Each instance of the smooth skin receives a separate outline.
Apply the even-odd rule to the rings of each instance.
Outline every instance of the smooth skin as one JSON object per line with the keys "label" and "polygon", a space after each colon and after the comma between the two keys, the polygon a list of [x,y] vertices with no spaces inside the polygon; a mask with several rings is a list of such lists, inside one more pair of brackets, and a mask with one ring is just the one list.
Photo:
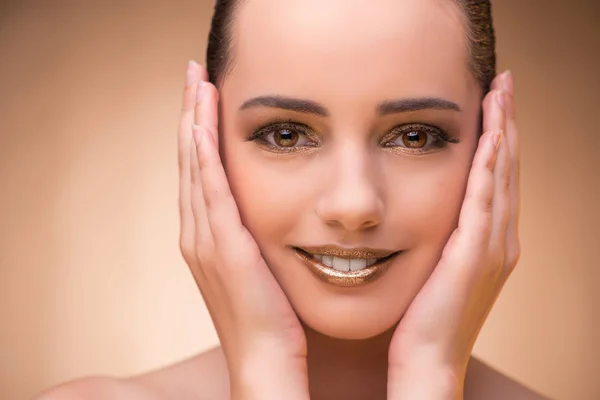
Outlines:
{"label": "smooth skin", "polygon": [[[184,253],[206,301],[219,335],[228,364],[233,398],[291,398],[308,399],[307,349],[301,325],[285,296],[270,273],[251,234],[243,226],[219,156],[216,102],[216,89],[202,81],[198,87],[199,98],[193,131],[196,153],[191,156],[191,207],[195,222],[196,242],[182,245]],[[493,92],[484,121],[485,133],[482,137],[473,164],[458,227],[452,236],[435,271],[415,300],[393,334],[388,357],[388,398],[462,398],[464,375],[474,341],[506,278],[516,262],[516,258],[507,258],[505,242],[518,243],[506,234],[510,207],[510,157],[507,145],[501,146],[502,133],[505,129],[504,92]],[[456,292],[447,290],[449,280],[455,280]],[[203,100],[211,98],[213,103],[205,106]]]}
{"label": "smooth skin", "polygon": [[[206,71],[192,63],[184,96],[179,135],[181,241],[182,251],[202,292],[220,337],[223,346],[169,367],[129,379],[87,378],[63,385],[39,396],[37,400],[82,399],[126,399],[141,400],[168,399],[242,399],[309,398],[305,340],[301,326],[264,262],[252,237],[242,224],[217,151],[217,90],[206,80]],[[394,332],[389,350],[388,393],[382,397],[372,393],[367,397],[347,395],[343,398],[434,399],[461,399],[480,399],[493,400],[497,399],[534,400],[542,397],[470,356],[474,341],[496,297],[518,258],[518,241],[516,237],[519,213],[518,133],[514,115],[512,75],[508,72],[496,78],[492,90],[484,99],[485,127],[473,164],[459,225],[444,251],[438,271],[453,269],[453,275],[461,274],[462,294],[437,288],[445,277],[442,272],[432,276]],[[478,295],[478,307],[466,314],[467,302]],[[338,398],[315,390],[310,399]],[[226,278],[233,270],[244,277],[238,282]],[[462,258],[461,246],[467,246],[471,259]],[[427,318],[430,313],[448,316],[443,320]],[[263,290],[252,290],[252,279]],[[473,251],[472,241],[477,241],[480,251]],[[501,139],[497,148],[494,138]]]}
{"label": "smooth skin", "polygon": [[[208,82],[206,71],[194,62],[188,68],[179,135],[181,250],[208,307],[222,347],[162,370],[123,380],[92,378],[65,385],[40,398],[206,399],[438,399],[540,399],[537,395],[470,357],[471,351],[484,321],[519,258],[519,149],[514,110],[513,81],[509,72],[498,76],[482,102],[481,90],[468,65],[461,17],[451,1],[378,0],[365,9],[363,1],[335,0],[251,0],[240,6],[233,31],[233,66],[218,89]],[[330,244],[402,250],[383,277],[365,286],[347,289],[318,281],[296,257],[291,247]],[[320,145],[294,153],[277,154],[247,137],[272,117],[307,127]],[[382,137],[411,122],[440,127],[460,140],[421,155],[381,145]],[[443,98],[456,104],[456,108],[377,113],[382,102],[425,97]],[[266,105],[242,107],[249,99],[266,95],[284,96],[319,103],[321,113],[292,111]],[[483,135],[479,136],[479,114],[483,111]]]}

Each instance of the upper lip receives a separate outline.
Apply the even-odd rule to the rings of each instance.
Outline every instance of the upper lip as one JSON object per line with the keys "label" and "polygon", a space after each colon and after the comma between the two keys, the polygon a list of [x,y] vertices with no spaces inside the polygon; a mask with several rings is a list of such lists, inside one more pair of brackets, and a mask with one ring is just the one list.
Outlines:
{"label": "upper lip", "polygon": [[298,247],[296,248],[307,253],[334,256],[341,258],[356,259],[376,259],[388,257],[399,252],[397,251],[380,249],[376,249],[364,247],[344,247],[333,245],[328,245],[324,246],[308,246]]}

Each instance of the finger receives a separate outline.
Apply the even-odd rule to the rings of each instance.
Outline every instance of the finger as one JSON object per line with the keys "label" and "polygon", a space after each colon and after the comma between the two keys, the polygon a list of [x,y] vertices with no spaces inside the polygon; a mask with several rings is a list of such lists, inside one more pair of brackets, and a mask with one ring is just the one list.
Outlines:
{"label": "finger", "polygon": [[197,100],[195,111],[194,123],[209,131],[213,137],[214,141],[218,144],[218,105],[219,95],[215,86],[208,82],[204,81],[199,81],[197,91]]}
{"label": "finger", "polygon": [[237,205],[233,196],[214,140],[210,132],[194,125],[194,137],[196,141],[201,180],[207,217],[214,242],[216,252],[224,263],[219,267],[224,269],[237,266],[243,263],[245,268],[236,269],[236,274],[257,273],[248,268],[263,259],[257,246],[242,223]]}
{"label": "finger", "polygon": [[520,211],[520,150],[519,137],[515,114],[514,91],[514,84],[512,74],[508,71],[503,74],[502,84],[503,88],[510,96],[507,96],[506,119],[506,138],[510,153],[510,212],[508,220],[506,236],[506,256],[505,265],[510,269],[515,266],[520,256],[520,244],[518,228],[519,227]]}
{"label": "finger", "polygon": [[[198,268],[192,271],[201,291],[205,290],[203,283],[206,279],[206,271],[215,260],[207,260],[214,252],[214,243],[208,222],[200,173],[200,168],[198,160],[197,149],[193,138],[189,149],[190,157],[191,191],[190,196],[193,223],[195,228],[195,237],[192,239],[195,256],[197,260]],[[192,134],[194,130],[202,128],[194,124],[191,126]]]}
{"label": "finger", "polygon": [[[209,253],[214,247],[214,241],[211,233],[204,201],[203,188],[200,176],[200,168],[198,164],[198,157],[196,145],[194,144],[188,153],[191,154],[192,160],[197,164],[191,167],[191,171],[197,173],[193,184],[194,186],[193,196],[195,220],[195,236],[196,248],[199,253]],[[207,131],[216,138],[218,135],[218,122],[217,105],[218,95],[214,86],[207,82],[199,80],[197,84],[194,105],[193,124],[189,125],[191,131],[194,124],[201,132]],[[199,254],[200,258],[204,255]]]}
{"label": "finger", "polygon": [[496,75],[496,76],[492,81],[490,85],[490,91],[503,89],[502,82],[503,73],[499,75]]}
{"label": "finger", "polygon": [[[494,170],[494,191],[492,203],[492,222],[489,247],[493,254],[504,257],[504,248],[506,236],[506,228],[508,217],[510,210],[509,176],[510,159],[509,150],[506,144],[501,143],[497,152]],[[484,102],[484,131],[499,131],[504,132],[506,128],[506,115],[504,110],[506,98],[506,93],[499,90],[494,90],[488,94]]]}
{"label": "finger", "polygon": [[183,96],[182,109],[178,131],[178,154],[179,176],[179,202],[180,224],[180,247],[183,255],[187,262],[191,262],[195,256],[190,252],[193,252],[195,231],[191,205],[190,172],[190,149],[192,141],[192,135],[191,126],[193,122],[194,114],[194,108],[196,101],[196,90],[199,77],[199,71],[198,64],[190,60],[186,73],[186,84]]}
{"label": "finger", "polygon": [[478,260],[483,253],[488,251],[489,236],[491,231],[494,183],[494,166],[496,158],[497,144],[501,137],[501,133],[491,131],[483,134],[480,139],[477,151],[474,158],[468,180],[467,188],[460,214],[456,237],[457,245],[451,248],[470,248],[469,256]]}

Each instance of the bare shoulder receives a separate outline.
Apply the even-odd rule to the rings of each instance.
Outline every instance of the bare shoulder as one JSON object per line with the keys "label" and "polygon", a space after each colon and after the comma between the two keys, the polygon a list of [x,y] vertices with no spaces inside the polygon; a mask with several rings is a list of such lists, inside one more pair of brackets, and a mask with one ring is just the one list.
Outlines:
{"label": "bare shoulder", "polygon": [[39,395],[33,400],[119,400],[123,399],[134,400],[224,400],[229,398],[229,382],[226,363],[221,348],[216,348],[185,360],[151,372],[125,379],[121,379],[102,377],[92,377],[80,379],[61,385]]}
{"label": "bare shoulder", "polygon": [[[226,362],[221,348],[215,348],[188,359],[160,369],[127,379],[120,379],[100,377],[85,378],[64,384],[40,395],[34,400],[118,400],[122,399],[135,400],[229,400],[229,380]],[[468,368],[465,383],[465,400],[550,400],[501,373],[478,359],[472,358]]]}
{"label": "bare shoulder", "polygon": [[133,378],[135,382],[159,394],[161,399],[186,400],[224,400],[229,399],[229,377],[227,365],[224,355],[220,346],[194,356],[188,359],[146,374]]}
{"label": "bare shoulder", "polygon": [[539,394],[520,383],[510,378],[481,361],[476,358],[472,357],[468,367],[465,383],[465,400],[504,400],[508,399],[515,400],[550,400]]}
{"label": "bare shoulder", "polygon": [[60,385],[37,396],[33,400],[102,400],[121,399],[125,398],[133,400],[158,400],[157,395],[144,387],[128,380],[104,377],[86,377]]}

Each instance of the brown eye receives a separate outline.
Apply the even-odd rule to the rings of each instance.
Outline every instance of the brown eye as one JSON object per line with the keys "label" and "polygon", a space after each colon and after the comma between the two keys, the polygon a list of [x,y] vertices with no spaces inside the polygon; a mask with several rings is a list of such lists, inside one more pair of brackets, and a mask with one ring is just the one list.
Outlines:
{"label": "brown eye", "polygon": [[312,147],[318,146],[318,138],[309,128],[301,124],[291,123],[277,123],[265,127],[254,133],[250,140],[255,140],[264,147],[266,146],[268,150],[283,152],[293,152]]}
{"label": "brown eye", "polygon": [[430,125],[416,123],[398,126],[391,131],[386,136],[383,141],[384,146],[390,148],[395,148],[403,152],[423,154],[445,147],[447,143],[457,143],[458,141],[449,137],[445,132],[438,128]]}
{"label": "brown eye", "polygon": [[292,147],[297,144],[300,135],[296,132],[289,129],[280,129],[275,132],[274,131],[273,140],[278,146],[283,147]]}
{"label": "brown eye", "polygon": [[427,144],[428,140],[428,134],[424,132],[415,130],[409,132],[403,133],[401,136],[402,143],[408,148],[416,148],[414,149],[423,148]]}

